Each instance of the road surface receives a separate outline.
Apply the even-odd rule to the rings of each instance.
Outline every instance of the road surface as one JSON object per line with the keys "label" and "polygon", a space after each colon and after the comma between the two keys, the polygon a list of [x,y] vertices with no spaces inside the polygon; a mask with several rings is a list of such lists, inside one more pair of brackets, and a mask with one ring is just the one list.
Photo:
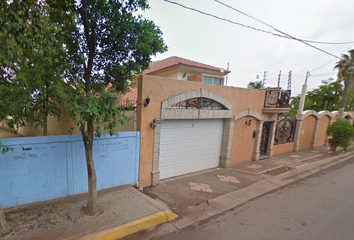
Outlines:
{"label": "road surface", "polygon": [[316,173],[316,174],[280,189],[227,212],[185,229],[180,233],[198,232],[209,237],[204,239],[226,240],[233,239],[248,240],[259,240],[263,239],[270,240],[303,240],[307,239],[314,240],[354,240],[354,158],[347,161]]}

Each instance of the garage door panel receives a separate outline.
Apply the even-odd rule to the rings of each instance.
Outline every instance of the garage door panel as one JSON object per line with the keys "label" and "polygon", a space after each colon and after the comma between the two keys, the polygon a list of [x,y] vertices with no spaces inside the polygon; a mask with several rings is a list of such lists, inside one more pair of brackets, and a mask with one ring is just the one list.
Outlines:
{"label": "garage door panel", "polygon": [[220,118],[216,120],[167,120],[162,123],[161,131],[160,146],[160,178],[162,179],[212,168],[219,166],[219,161],[223,128],[223,122]]}

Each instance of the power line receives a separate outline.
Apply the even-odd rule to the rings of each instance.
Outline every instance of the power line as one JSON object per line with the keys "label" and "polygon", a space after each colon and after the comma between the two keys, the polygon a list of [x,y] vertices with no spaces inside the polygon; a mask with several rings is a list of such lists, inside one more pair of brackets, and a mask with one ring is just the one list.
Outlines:
{"label": "power line", "polygon": [[335,73],[331,72],[327,72],[329,73],[315,74],[317,75],[311,75],[311,77],[315,77],[324,76],[332,75]]}
{"label": "power line", "polygon": [[311,72],[313,72],[327,65],[335,60],[335,58],[333,58],[333,59],[326,63],[310,71]]}
{"label": "power line", "polygon": [[273,32],[268,31],[250,26],[243,24],[224,18],[208,13],[202,11],[194,8],[190,7],[184,5],[173,1],[167,0],[161,0],[172,4],[177,5],[183,8],[200,13],[200,14],[215,18],[219,20],[225,21],[235,25],[238,25],[247,28],[265,33],[272,34],[272,35],[284,38],[290,39],[289,37],[282,35],[273,33]]}
{"label": "power line", "polygon": [[[318,67],[311,71],[312,72],[321,68],[332,62],[335,59],[341,59],[340,57],[310,44],[308,43],[329,44],[345,44],[354,43],[354,42],[328,42],[316,41],[300,39],[293,36],[277,29],[274,27],[264,22],[245,13],[217,0],[213,0],[215,1],[234,10],[263,24],[284,35],[277,34],[272,32],[257,28],[243,24],[224,18],[208,13],[202,11],[194,8],[190,7],[184,5],[173,1],[167,0],[162,0],[171,4],[177,5],[183,8],[200,13],[200,14],[216,18],[216,19],[224,21],[247,28],[280,37],[294,40],[298,41],[310,47],[320,51],[333,57],[335,58],[331,60],[331,61]],[[294,74],[294,77],[304,77],[302,76],[295,76]],[[319,75],[314,75],[317,76]]]}
{"label": "power line", "polygon": [[[177,5],[183,8],[200,13],[200,14],[216,18],[216,19],[228,22],[232,24],[238,25],[242,27],[248,28],[254,30],[273,35],[279,37],[300,41],[313,43],[324,44],[345,44],[354,43],[354,42],[325,42],[308,40],[300,39],[293,37],[290,35],[282,35],[278,34],[265,30],[240,23],[224,18],[208,13],[202,11],[195,8],[190,7],[183,5],[183,4],[168,0],[162,0],[171,4]],[[278,30],[269,25],[265,23],[246,14],[243,14],[250,17],[272,28],[274,29],[272,30],[278,31]],[[326,53],[336,57],[338,56],[333,55],[330,53],[326,52]],[[233,9],[230,5],[229,7]],[[323,50],[319,49],[317,49],[321,51]],[[239,11],[235,9],[234,9],[234,10]]]}
{"label": "power line", "polygon": [[260,31],[262,32],[271,34],[275,36],[286,38],[298,41],[310,47],[322,52],[326,54],[334,57],[339,59],[341,58],[337,56],[324,50],[310,44],[301,39],[296,38],[286,33],[281,31],[274,28],[274,30],[283,34],[285,35],[281,35],[277,34],[257,28],[255,28],[250,26],[235,22],[225,18],[222,18],[212,14],[204,12],[194,8],[188,7],[184,5],[173,1],[167,0],[162,0],[164,1],[172,4],[177,5],[186,9],[197,12],[204,15],[213,17],[217,19],[231,23],[237,25],[247,28],[249,28],[253,30]]}
{"label": "power line", "polygon": [[350,44],[354,43],[354,42],[331,42],[317,41],[301,39],[296,38],[277,29],[273,26],[267,23],[241,11],[233,7],[222,2],[218,0],[214,0],[214,1],[231,9],[254,20],[263,24],[273,29],[274,30],[286,35],[289,36],[290,39],[294,39],[300,41],[300,40],[306,42],[310,43],[325,44],[329,44],[334,45],[339,44],[341,45],[346,44]]}
{"label": "power line", "polygon": [[[271,28],[275,31],[280,33],[286,36],[290,39],[292,39],[300,42],[310,47],[320,51],[324,53],[339,59],[341,58],[337,56],[322,49],[312,45],[306,42],[305,40],[299,39],[295,37],[280,30],[279,30],[272,26],[262,21],[247,14],[220,1],[216,0],[214,0],[214,1],[227,7],[235,11],[248,17],[265,25]],[[167,1],[169,0],[165,0],[163,1]]]}
{"label": "power line", "polygon": [[[319,67],[316,68],[309,72],[313,72],[327,65],[335,60],[335,58],[334,58],[328,62],[324,64],[319,66]],[[350,47],[345,49],[341,54],[342,56],[342,54],[350,49],[352,49],[354,46],[352,46]]]}

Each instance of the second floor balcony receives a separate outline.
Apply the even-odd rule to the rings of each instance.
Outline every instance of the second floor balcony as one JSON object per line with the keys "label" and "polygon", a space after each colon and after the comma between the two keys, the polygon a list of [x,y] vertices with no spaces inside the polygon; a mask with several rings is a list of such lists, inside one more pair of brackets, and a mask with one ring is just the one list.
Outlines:
{"label": "second floor balcony", "polygon": [[290,102],[291,90],[283,90],[280,88],[268,88],[270,89],[266,89],[266,93],[264,106],[263,111],[265,113],[286,113],[290,111],[289,104]]}

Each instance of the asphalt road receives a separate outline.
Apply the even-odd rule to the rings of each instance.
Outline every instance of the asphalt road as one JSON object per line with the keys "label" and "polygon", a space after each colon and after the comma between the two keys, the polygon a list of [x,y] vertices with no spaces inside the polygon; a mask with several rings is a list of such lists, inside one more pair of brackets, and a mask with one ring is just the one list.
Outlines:
{"label": "asphalt road", "polygon": [[228,240],[228,239],[257,240],[265,239],[268,240],[303,240],[307,239],[316,240],[354,240],[354,158],[350,160],[326,169],[311,176],[254,200],[244,205],[185,229],[181,233],[185,233],[196,232],[201,233],[209,239]]}

